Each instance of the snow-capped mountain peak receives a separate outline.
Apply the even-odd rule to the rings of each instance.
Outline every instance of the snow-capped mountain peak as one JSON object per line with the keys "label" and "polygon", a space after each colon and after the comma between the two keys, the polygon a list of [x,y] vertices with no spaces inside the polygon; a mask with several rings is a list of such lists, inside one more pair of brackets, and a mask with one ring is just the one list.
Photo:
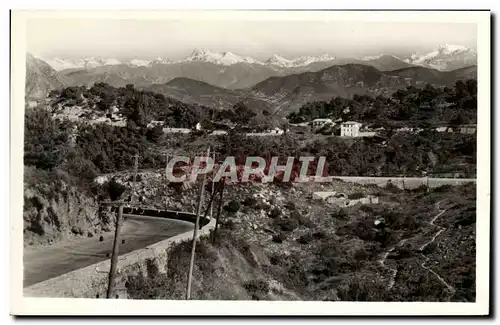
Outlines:
{"label": "snow-capped mountain peak", "polygon": [[231,65],[239,63],[260,64],[260,62],[249,57],[245,57],[237,55],[231,52],[214,52],[209,50],[201,49],[195,49],[189,56],[178,62],[192,62],[197,61],[204,62],[208,62],[221,65]]}
{"label": "snow-capped mountain peak", "polygon": [[303,56],[299,57],[294,60],[294,65],[297,66],[304,66],[317,62],[324,62],[334,60],[336,59],[336,57],[326,53],[318,56]]}
{"label": "snow-capped mountain peak", "polygon": [[383,58],[392,59],[394,59],[404,61],[403,59],[394,55],[385,53],[382,53],[382,54],[371,56],[366,56],[361,59],[362,61],[366,61],[379,60]]}
{"label": "snow-capped mountain peak", "polygon": [[53,68],[57,71],[60,71],[66,69],[70,69],[79,68],[79,67],[76,63],[71,61],[72,60],[67,60],[57,57],[50,59],[43,58],[39,58],[46,62]]}
{"label": "snow-capped mountain peak", "polygon": [[289,67],[299,67],[308,65],[312,63],[319,62],[324,62],[334,60],[336,59],[336,57],[326,53],[321,55],[315,56],[302,56],[291,59],[285,58],[277,54],[272,55],[265,63],[272,66],[284,67],[288,68]]}
{"label": "snow-capped mountain peak", "polygon": [[361,59],[361,60],[366,61],[375,60],[379,59],[385,55],[383,54],[379,54],[381,55],[370,56],[366,56]]}
{"label": "snow-capped mountain peak", "polygon": [[281,67],[291,67],[294,65],[294,61],[289,59],[287,59],[277,54],[273,54],[265,63],[269,65],[273,65]]}
{"label": "snow-capped mountain peak", "polygon": [[45,61],[56,70],[58,71],[66,69],[84,69],[96,67],[106,65],[117,65],[123,63],[117,59],[113,58],[91,57],[87,57],[76,59],[64,59],[57,57],[52,58],[43,58],[44,62]]}
{"label": "snow-capped mountain peak", "polygon": [[165,64],[170,62],[167,60],[162,59],[164,58],[158,57],[156,58],[149,63],[150,65],[159,64]]}
{"label": "snow-capped mountain peak", "polygon": [[441,44],[443,45],[439,45],[438,49],[437,49],[439,53],[447,55],[452,54],[459,52],[463,52],[468,51],[471,49],[465,46],[448,44]]}
{"label": "snow-capped mountain peak", "polygon": [[101,65],[118,65],[123,63],[119,60],[115,58],[98,58],[96,61]]}
{"label": "snow-capped mountain peak", "polygon": [[477,64],[477,53],[468,47],[459,45],[443,44],[437,47],[434,51],[424,54],[414,53],[404,61],[408,63],[433,68],[439,70],[451,70]]}
{"label": "snow-capped mountain peak", "polygon": [[132,59],[127,62],[127,64],[130,66],[134,66],[138,67],[143,66],[148,66],[151,62],[152,61],[137,59]]}

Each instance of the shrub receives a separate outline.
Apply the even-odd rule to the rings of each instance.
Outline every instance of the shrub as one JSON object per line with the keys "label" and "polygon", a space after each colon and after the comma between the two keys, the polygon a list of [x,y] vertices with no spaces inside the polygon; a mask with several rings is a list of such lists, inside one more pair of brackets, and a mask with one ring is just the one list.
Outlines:
{"label": "shrub", "polygon": [[295,210],[296,208],[295,203],[292,201],[287,201],[285,204],[285,208],[289,209],[290,210]]}
{"label": "shrub", "polygon": [[344,209],[340,208],[339,208],[331,214],[331,217],[337,219],[342,220],[346,220],[348,218],[348,214],[347,213]]}
{"label": "shrub", "polygon": [[[141,182],[143,179],[142,175],[138,173],[136,176],[135,181],[137,182]],[[129,183],[134,181],[134,175],[130,175],[128,178]],[[169,185],[172,184],[177,184],[175,183],[169,183]]]}
{"label": "shrub", "polygon": [[234,222],[233,220],[229,219],[230,220],[226,220],[221,223],[222,227],[223,227],[229,230],[235,230],[237,226]]}
{"label": "shrub", "polygon": [[240,204],[236,201],[233,200],[228,203],[228,204],[224,206],[224,210],[231,213],[236,213],[240,208]]}
{"label": "shrub", "polygon": [[299,224],[297,220],[293,219],[276,219],[274,223],[276,225],[275,226],[279,227],[282,231],[289,232],[291,232],[299,226]]}
{"label": "shrub", "polygon": [[362,205],[360,208],[360,210],[368,213],[372,213],[374,212],[374,208],[372,206],[368,205]]}
{"label": "shrub", "polygon": [[281,216],[281,211],[278,207],[274,207],[269,213],[268,216],[271,218],[275,219]]}
{"label": "shrub", "polygon": [[244,283],[243,287],[246,289],[249,294],[254,295],[259,295],[266,294],[270,291],[269,285],[267,281],[259,280],[251,280]]}
{"label": "shrub", "polygon": [[254,207],[256,206],[258,202],[256,198],[252,196],[249,196],[251,197],[247,197],[243,202],[243,205],[246,206],[250,207]]}
{"label": "shrub", "polygon": [[114,201],[119,200],[124,192],[125,192],[126,188],[125,186],[117,182],[116,179],[113,178],[108,184],[108,192],[111,200]]}
{"label": "shrub", "polygon": [[360,248],[362,249],[357,250],[354,255],[354,259],[358,261],[362,260],[366,260],[370,255],[364,248]]}
{"label": "shrub", "polygon": [[322,239],[326,237],[326,233],[323,231],[319,231],[312,234],[312,235],[314,239]]}
{"label": "shrub", "polygon": [[281,265],[283,263],[284,259],[284,257],[282,255],[274,254],[269,258],[271,265]]}
{"label": "shrub", "polygon": [[337,290],[339,297],[342,301],[391,301],[390,297],[387,293],[384,283],[378,282],[373,282],[362,279],[356,278],[358,279],[351,279],[345,284],[338,287]]}
{"label": "shrub", "polygon": [[313,239],[313,238],[312,234],[308,233],[308,234],[303,235],[298,238],[297,239],[296,241],[301,244],[306,244],[310,243]]}
{"label": "shrub", "polygon": [[422,254],[427,255],[428,255],[434,252],[435,251],[437,247],[437,243],[435,242],[433,242],[425,246],[423,250],[422,249]]}
{"label": "shrub", "polygon": [[432,191],[434,193],[443,193],[448,192],[453,189],[453,186],[448,184],[433,188]]}
{"label": "shrub", "polygon": [[272,236],[272,241],[277,243],[281,243],[287,239],[287,238],[286,234],[282,233],[278,233],[280,234],[276,234]]}
{"label": "shrub", "polygon": [[409,258],[414,256],[414,254],[411,248],[412,247],[398,247],[396,250],[395,254],[390,255],[389,257],[396,260]]}
{"label": "shrub", "polygon": [[365,194],[361,192],[354,192],[356,193],[352,193],[348,195],[348,199],[352,200],[359,199],[365,197]]}
{"label": "shrub", "polygon": [[161,126],[157,126],[155,127],[150,129],[146,132],[146,136],[148,140],[154,143],[157,143],[160,139],[163,134],[163,127]]}
{"label": "shrub", "polygon": [[316,226],[316,225],[312,220],[307,217],[304,216],[297,211],[293,211],[291,214],[291,218],[297,221],[299,226],[303,226],[307,228],[315,228]]}
{"label": "shrub", "polygon": [[389,180],[385,186],[385,189],[391,192],[397,192],[401,191],[401,189],[395,185]]}

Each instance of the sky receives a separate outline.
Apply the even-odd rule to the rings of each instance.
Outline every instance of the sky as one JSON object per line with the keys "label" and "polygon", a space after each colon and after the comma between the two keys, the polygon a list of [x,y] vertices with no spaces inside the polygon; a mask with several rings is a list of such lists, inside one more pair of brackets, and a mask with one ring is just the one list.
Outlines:
{"label": "sky", "polygon": [[275,53],[289,58],[302,55],[315,55],[326,53],[341,57],[360,57],[385,53],[406,57],[412,53],[428,53],[441,44],[464,45],[476,50],[476,24],[400,22],[396,23],[374,22],[290,21],[214,21],[103,19],[36,19],[27,20],[27,51],[37,56],[46,57],[77,58],[91,56],[111,57],[119,59],[152,59],[158,57],[177,60],[189,55],[195,48],[221,52],[227,51],[261,60],[265,60]]}

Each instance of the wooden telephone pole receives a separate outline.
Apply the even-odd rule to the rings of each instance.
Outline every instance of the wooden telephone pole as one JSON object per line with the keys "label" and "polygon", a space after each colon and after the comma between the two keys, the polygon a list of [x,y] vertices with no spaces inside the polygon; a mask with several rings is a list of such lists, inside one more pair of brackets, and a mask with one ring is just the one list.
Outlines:
{"label": "wooden telephone pole", "polygon": [[[213,176],[212,177],[211,194],[213,198],[213,196],[215,192],[215,186],[214,179],[215,175]],[[213,200],[211,200],[210,203],[210,220],[212,219],[213,215]],[[213,156],[213,163],[215,167],[216,161],[216,154],[214,149],[212,156]]]}
{"label": "wooden telephone pole", "polygon": [[[204,198],[204,193],[206,178],[206,174],[203,174],[202,183],[200,187],[199,194],[199,200],[197,205],[196,214],[196,220],[194,229],[193,233],[192,248],[190,262],[187,287],[186,292],[186,300],[189,300],[191,295],[191,290],[192,276],[194,264],[195,253],[197,237],[198,237],[199,222],[202,205]],[[208,147],[206,156],[208,160],[210,156],[210,147]]]}
{"label": "wooden telephone pole", "polygon": [[169,208],[168,207],[168,169],[169,153],[166,153],[166,157],[165,174],[165,209]]}
{"label": "wooden telephone pole", "polygon": [[116,270],[119,252],[120,234],[121,226],[122,222],[123,208],[123,204],[120,200],[120,202],[115,202],[118,203],[118,211],[116,220],[115,233],[114,238],[112,255],[111,259],[110,270],[108,279],[107,298],[112,298],[114,290],[115,284]]}
{"label": "wooden telephone pole", "polygon": [[138,161],[139,155],[137,154],[136,153],[134,157],[135,159],[134,166],[133,183],[133,191],[131,199],[131,203],[134,203],[134,193],[135,195],[137,191],[136,187],[136,183],[138,168]]}
{"label": "wooden telephone pole", "polygon": [[222,182],[218,184],[220,184],[219,192],[220,194],[218,205],[217,213],[216,218],[216,222],[213,233],[212,238],[212,243],[215,243],[216,237],[217,232],[220,221],[220,216],[222,207],[223,199],[223,195],[225,183],[223,179]]}

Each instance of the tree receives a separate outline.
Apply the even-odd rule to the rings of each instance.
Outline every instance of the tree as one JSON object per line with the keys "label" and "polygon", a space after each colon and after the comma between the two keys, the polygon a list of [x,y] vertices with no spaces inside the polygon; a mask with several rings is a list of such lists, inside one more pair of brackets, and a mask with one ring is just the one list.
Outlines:
{"label": "tree", "polygon": [[32,165],[42,169],[51,169],[57,166],[64,161],[67,152],[69,148],[69,137],[71,133],[72,123],[65,123],[52,119],[51,113],[47,110],[41,109],[36,110],[27,110],[25,117],[24,162],[27,165]]}
{"label": "tree", "polygon": [[146,136],[149,141],[156,143],[160,139],[163,134],[163,127],[159,125],[155,127],[147,130]]}
{"label": "tree", "polygon": [[114,178],[109,182],[108,187],[108,193],[112,201],[116,201],[120,199],[123,193],[125,192],[126,188],[125,186],[117,182],[115,178]]}
{"label": "tree", "polygon": [[257,115],[257,114],[249,109],[248,108],[244,103],[241,102],[237,102],[233,107],[233,111],[235,115],[233,122],[240,124],[245,124],[251,119]]}

